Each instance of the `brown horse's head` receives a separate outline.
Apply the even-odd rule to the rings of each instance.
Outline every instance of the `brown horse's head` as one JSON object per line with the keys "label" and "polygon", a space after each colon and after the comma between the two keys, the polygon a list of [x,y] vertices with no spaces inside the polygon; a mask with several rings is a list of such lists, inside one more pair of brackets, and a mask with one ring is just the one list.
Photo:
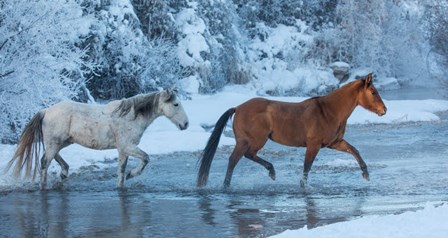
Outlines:
{"label": "brown horse's head", "polygon": [[378,92],[374,86],[372,80],[372,73],[371,73],[367,75],[365,79],[361,80],[363,83],[363,85],[359,92],[358,103],[360,105],[364,108],[370,111],[375,113],[380,116],[382,116],[386,113],[387,109],[380,96]]}

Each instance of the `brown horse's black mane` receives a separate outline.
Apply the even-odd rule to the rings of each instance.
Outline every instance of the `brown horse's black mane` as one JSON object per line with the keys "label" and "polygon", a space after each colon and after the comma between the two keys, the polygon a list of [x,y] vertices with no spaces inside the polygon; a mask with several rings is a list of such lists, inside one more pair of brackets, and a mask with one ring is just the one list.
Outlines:
{"label": "brown horse's black mane", "polygon": [[130,112],[133,107],[134,111],[134,120],[139,115],[146,116],[144,117],[151,115],[156,107],[157,107],[159,100],[159,94],[157,93],[150,93],[152,94],[142,95],[137,95],[133,97],[127,99],[123,99],[120,104],[114,111],[114,113],[119,113],[119,117],[123,117],[126,116]]}

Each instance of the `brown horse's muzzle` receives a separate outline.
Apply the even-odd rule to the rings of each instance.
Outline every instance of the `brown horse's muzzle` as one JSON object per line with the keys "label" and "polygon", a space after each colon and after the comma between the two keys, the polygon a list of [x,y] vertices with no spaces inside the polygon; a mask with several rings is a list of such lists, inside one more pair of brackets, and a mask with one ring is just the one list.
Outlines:
{"label": "brown horse's muzzle", "polygon": [[378,110],[377,114],[379,115],[377,116],[382,116],[386,114],[387,110],[387,107],[385,106],[383,106],[382,110],[380,110],[382,109]]}

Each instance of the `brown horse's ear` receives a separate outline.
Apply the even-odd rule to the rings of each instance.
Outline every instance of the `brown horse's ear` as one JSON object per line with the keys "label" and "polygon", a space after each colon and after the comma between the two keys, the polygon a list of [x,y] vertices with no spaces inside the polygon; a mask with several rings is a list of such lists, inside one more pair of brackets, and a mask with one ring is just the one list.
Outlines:
{"label": "brown horse's ear", "polygon": [[365,86],[366,88],[372,84],[372,73],[370,73],[366,76],[365,81]]}

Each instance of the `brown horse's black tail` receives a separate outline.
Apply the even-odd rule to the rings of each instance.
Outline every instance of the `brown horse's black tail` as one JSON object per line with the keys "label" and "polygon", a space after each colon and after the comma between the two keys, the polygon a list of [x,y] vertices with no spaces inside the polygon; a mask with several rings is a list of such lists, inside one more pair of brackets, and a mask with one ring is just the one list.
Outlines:
{"label": "brown horse's black tail", "polygon": [[235,111],[235,108],[230,108],[219,118],[210,137],[204,150],[202,158],[199,160],[200,166],[198,173],[197,180],[197,186],[200,187],[205,186],[207,182],[210,169],[212,161],[218,146],[222,132],[228,121]]}
{"label": "brown horse's black tail", "polygon": [[35,178],[36,174],[39,167],[39,155],[43,145],[42,121],[45,115],[45,111],[41,111],[35,115],[27,125],[22,133],[16,150],[11,160],[7,163],[6,171],[10,169],[15,162],[14,173],[15,177],[19,177],[23,168],[26,167],[26,172],[25,176],[30,177],[33,166],[33,157],[35,162],[33,174],[33,181]]}

